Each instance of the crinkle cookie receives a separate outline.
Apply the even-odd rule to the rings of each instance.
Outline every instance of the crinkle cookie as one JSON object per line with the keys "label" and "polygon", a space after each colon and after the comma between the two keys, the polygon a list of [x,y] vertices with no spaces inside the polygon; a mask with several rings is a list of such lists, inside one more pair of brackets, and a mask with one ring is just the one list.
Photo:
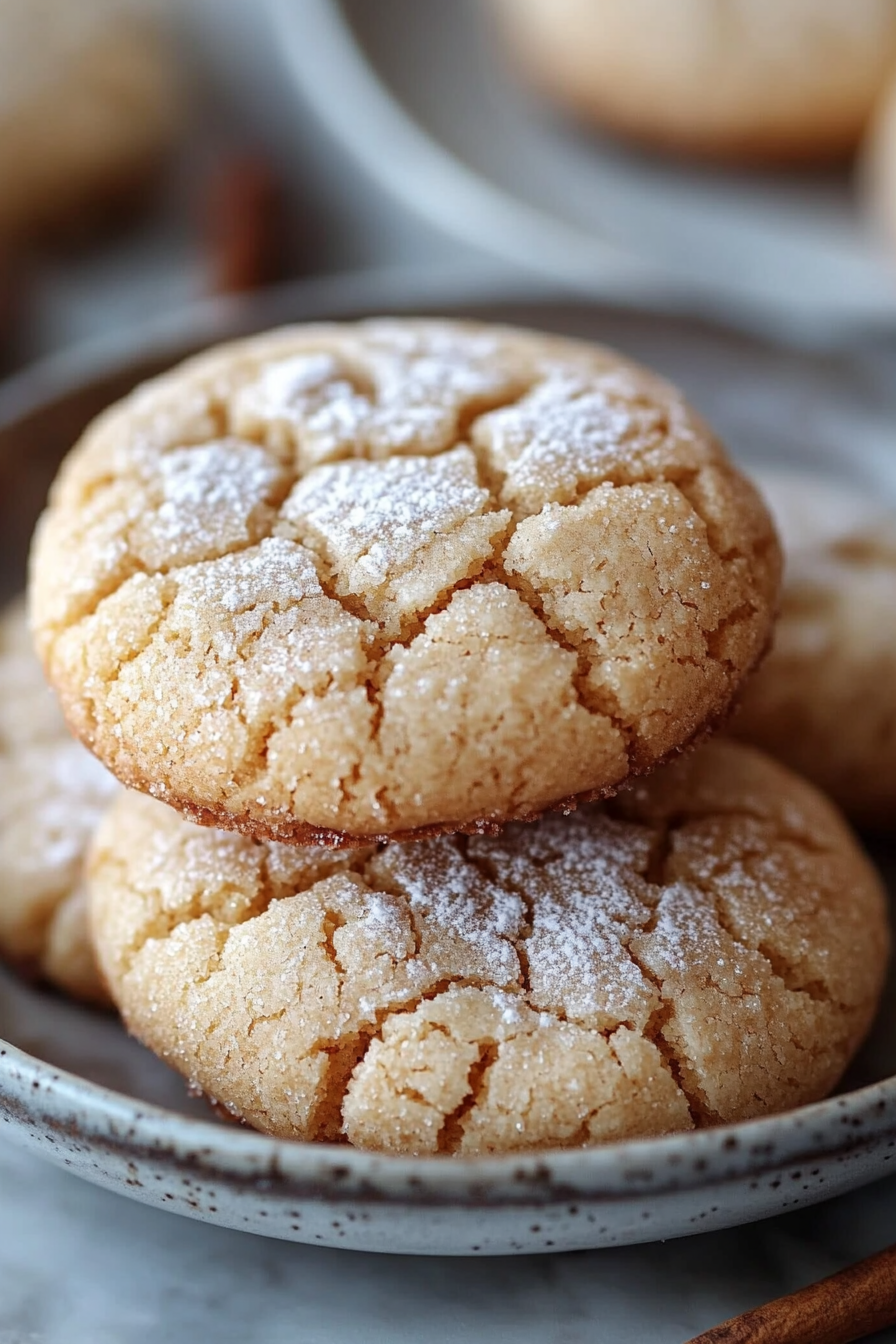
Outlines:
{"label": "crinkle cookie", "polygon": [[39,975],[78,998],[103,1003],[109,1001],[90,946],[82,872],[84,852],[103,811],[118,788],[112,776],[69,735],[55,699],[44,680],[30,642],[23,605],[17,602],[0,617],[0,955],[11,963]]}
{"label": "crinkle cookie", "polygon": [[835,158],[854,150],[896,59],[896,9],[891,0],[674,0],[506,0],[491,0],[513,55],[537,87],[583,116],[636,139],[679,152],[735,161],[796,162]]}
{"label": "crinkle cookie", "polygon": [[290,847],[196,827],[146,796],[123,794],[99,827],[89,866],[91,915],[98,956],[129,1029],[219,1104],[264,1132],[301,1139],[339,1140],[390,1152],[470,1154],[592,1144],[749,1118],[820,1098],[834,1086],[870,1024],[881,989],[889,940],[880,881],[836,811],[812,788],[758,752],[731,742],[710,743],[606,804],[508,829],[500,838],[455,836],[353,851]]}
{"label": "crinkle cookie", "polygon": [[787,556],[781,615],[768,659],[746,688],[741,710],[732,721],[732,733],[765,749],[818,784],[859,824],[882,829],[896,823],[896,508],[843,486],[803,475],[768,472],[759,479],[779,524]]}
{"label": "crinkle cookie", "polygon": [[83,233],[86,220],[97,220],[142,195],[161,158],[173,142],[179,121],[172,53],[160,27],[135,0],[0,0],[0,237],[30,241],[35,232]]}
{"label": "crinkle cookie", "polygon": [[283,841],[342,845],[449,830],[483,829],[581,798],[602,795],[681,748],[724,716],[738,687],[769,641],[781,564],[776,537],[763,503],[673,388],[609,351],[541,334],[463,324],[398,320],[289,329],[210,352],[137,391],[99,418],[64,464],[35,538],[31,591],[39,651],[72,728],[123,782],[172,804],[192,819]]}

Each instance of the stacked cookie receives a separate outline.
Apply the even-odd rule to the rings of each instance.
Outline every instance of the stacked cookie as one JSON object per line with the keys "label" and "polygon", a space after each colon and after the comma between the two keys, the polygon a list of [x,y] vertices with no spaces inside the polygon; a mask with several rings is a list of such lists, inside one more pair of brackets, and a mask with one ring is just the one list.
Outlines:
{"label": "stacked cookie", "polygon": [[475,1153],[582,1144],[744,1118],[817,1098],[834,1086],[870,1023],[882,981],[888,935],[881,886],[843,820],[814,789],[745,745],[716,741],[674,760],[723,720],[770,641],[781,567],[775,531],[761,499],[673,388],[606,350],[532,333],[462,324],[387,321],[291,329],[211,352],[137,391],[98,420],[63,465],[35,540],[30,598],[37,649],[72,729],[130,791],[122,791],[100,826],[88,865],[93,943],[112,996],[130,1029],[223,1107],[265,1132],[398,1152]]}

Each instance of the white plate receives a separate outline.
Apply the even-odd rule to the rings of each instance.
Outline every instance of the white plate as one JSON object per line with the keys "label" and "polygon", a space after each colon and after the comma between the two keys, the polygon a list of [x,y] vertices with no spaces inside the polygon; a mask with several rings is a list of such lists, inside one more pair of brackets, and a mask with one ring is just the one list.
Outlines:
{"label": "white plate", "polygon": [[[282,1142],[213,1119],[203,1105],[187,1096],[180,1079],[127,1037],[113,1018],[83,1009],[3,974],[0,981],[0,1118],[6,1131],[28,1147],[98,1184],[188,1216],[277,1237],[360,1249],[410,1253],[485,1254],[585,1248],[685,1235],[756,1219],[854,1188],[887,1173],[896,1154],[896,1047],[891,1027],[896,981],[874,1036],[851,1071],[842,1095],[788,1114],[719,1129],[592,1149],[478,1160],[452,1158],[392,1159],[341,1147]],[[22,585],[27,538],[56,462],[87,419],[136,380],[203,343],[289,320],[361,315],[378,311],[455,313],[539,326],[608,341],[676,378],[745,463],[809,466],[828,475],[857,478],[896,502],[896,354],[882,350],[822,357],[772,345],[680,317],[539,300],[489,300],[428,295],[395,279],[322,283],[277,293],[251,307],[209,309],[147,347],[145,337],[112,360],[96,352],[41,368],[0,391],[0,577],[7,592]]]}
{"label": "white plate", "polygon": [[713,311],[725,304],[774,313],[779,321],[806,329],[823,322],[845,326],[896,321],[896,271],[861,219],[848,174],[765,174],[705,169],[646,155],[572,125],[517,85],[484,18],[482,0],[268,0],[292,74],[317,113],[379,183],[429,222],[501,259],[585,292],[606,292],[608,284],[686,292]]}

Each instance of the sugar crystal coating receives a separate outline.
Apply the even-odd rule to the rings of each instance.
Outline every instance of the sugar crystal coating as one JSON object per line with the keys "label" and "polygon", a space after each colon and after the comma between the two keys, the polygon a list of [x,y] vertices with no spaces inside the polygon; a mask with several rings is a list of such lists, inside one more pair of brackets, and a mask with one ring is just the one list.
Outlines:
{"label": "sugar crystal coating", "polygon": [[732,742],[711,743],[604,804],[507,828],[500,837],[454,836],[351,850],[285,846],[192,825],[141,794],[124,794],[103,821],[88,870],[93,921],[101,963],[129,1028],[201,1090],[260,1130],[284,1137],[335,1140],[390,1152],[472,1154],[590,1144],[758,1116],[818,1098],[833,1087],[870,1024],[883,980],[888,941],[884,895],[876,875],[838,814],[821,795],[763,755]]}

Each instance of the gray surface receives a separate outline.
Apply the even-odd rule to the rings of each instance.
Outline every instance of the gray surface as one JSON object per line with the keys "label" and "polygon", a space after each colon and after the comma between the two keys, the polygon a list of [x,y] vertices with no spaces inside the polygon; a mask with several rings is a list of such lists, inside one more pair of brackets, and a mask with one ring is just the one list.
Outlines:
{"label": "gray surface", "polygon": [[[890,1181],[815,1209],[789,1215],[760,1226],[647,1247],[509,1260],[409,1260],[296,1246],[204,1226],[138,1206],[0,1144],[0,1187],[4,1205],[0,1242],[0,1344],[178,1344],[207,1339],[273,1344],[430,1344],[504,1344],[677,1344],[729,1315],[814,1280],[896,1239],[896,1183]],[[896,1331],[879,1339],[896,1342]]]}

